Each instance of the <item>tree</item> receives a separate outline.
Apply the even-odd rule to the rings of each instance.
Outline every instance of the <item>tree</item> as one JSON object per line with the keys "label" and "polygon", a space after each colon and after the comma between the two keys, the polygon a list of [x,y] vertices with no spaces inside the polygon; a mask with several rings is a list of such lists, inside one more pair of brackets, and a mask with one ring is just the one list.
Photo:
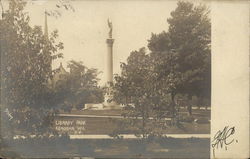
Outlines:
{"label": "tree", "polygon": [[[157,35],[154,33],[149,41],[148,47],[152,52],[152,54],[157,54],[162,62],[159,62],[160,66],[162,70],[162,76],[169,76],[170,72],[176,75],[176,81],[173,96],[178,93],[187,94],[190,98],[194,95],[201,97],[210,99],[211,91],[211,50],[210,46],[211,40],[211,25],[209,15],[209,11],[206,6],[202,5],[194,6],[193,3],[180,1],[177,5],[177,7],[171,14],[171,18],[168,18],[169,28],[167,33],[163,32]],[[172,71],[165,71],[167,70],[166,66],[172,68]],[[191,115],[192,113],[191,105],[189,105],[189,111]],[[167,59],[171,59],[170,61]]]}
{"label": "tree", "polygon": [[170,47],[170,39],[167,32],[163,31],[163,32],[159,34],[155,34],[153,33],[152,32],[151,37],[148,41],[148,48],[153,52],[161,52],[172,49]]}
{"label": "tree", "polygon": [[[151,52],[147,55],[144,48],[137,51],[133,51],[128,58],[126,63],[121,63],[121,75],[116,75],[113,91],[114,91],[114,99],[116,102],[125,105],[125,111],[124,116],[132,122],[128,123],[135,126],[137,131],[145,137],[149,134],[154,133],[154,130],[165,127],[154,121],[159,121],[167,117],[174,119],[178,118],[176,109],[175,96],[178,94],[186,94],[190,97],[194,95],[210,98],[211,88],[211,75],[210,46],[211,38],[210,34],[211,28],[210,20],[208,16],[208,12],[206,7],[201,5],[195,6],[189,2],[185,2],[179,1],[176,9],[171,14],[172,17],[168,19],[169,27],[168,33],[164,31],[158,35],[154,33],[149,41],[148,46]],[[139,121],[134,119],[142,118],[142,122],[137,122]],[[191,104],[188,109],[191,115]],[[178,120],[173,120],[178,126]]]}
{"label": "tree", "polygon": [[[67,10],[65,11],[70,11],[75,12],[75,10],[72,4],[72,1],[70,0],[58,0],[54,7],[56,8],[54,9],[47,10],[49,9],[45,8],[44,8],[46,11],[47,15],[52,16],[56,18],[61,17],[62,15],[62,11]],[[2,17],[3,17],[5,13],[4,6],[2,2],[2,0],[0,0],[0,4],[1,12]],[[32,0],[25,0],[26,4],[27,4],[34,5],[32,4],[37,3]]]}
{"label": "tree", "polygon": [[[115,76],[115,82],[113,87],[114,99],[117,103],[124,105],[125,113],[124,111],[123,115],[127,120],[130,128],[134,129],[134,133],[138,134],[142,134],[143,138],[149,137],[148,135],[157,133],[156,128],[157,126],[159,134],[159,127],[164,127],[164,122],[158,122],[167,116],[166,112],[169,112],[170,104],[168,99],[168,95],[160,88],[162,83],[158,83],[156,77],[157,72],[154,72],[154,67],[150,56],[145,52],[145,48],[142,48],[138,51],[133,51],[128,58],[126,63],[121,63],[121,69],[122,71],[120,76],[118,75]],[[164,109],[166,111],[161,111]]]}
{"label": "tree", "polygon": [[[56,43],[55,40],[58,36],[57,31],[54,31],[48,38],[44,36],[40,26],[36,26],[32,28],[29,24],[29,16],[24,12],[25,2],[17,0],[9,0],[9,9],[5,12],[3,17],[0,21],[1,71],[1,106],[2,112],[9,112],[13,118],[7,122],[14,128],[25,132],[29,132],[35,134],[43,133],[50,129],[43,125],[50,126],[47,120],[53,113],[49,98],[50,98],[50,91],[47,85],[48,80],[52,75],[51,64],[52,60],[62,56],[58,51],[64,48],[62,43]],[[8,113],[4,113],[5,117]]]}
{"label": "tree", "polygon": [[62,109],[70,111],[73,107],[80,109],[84,107],[84,104],[89,103],[101,103],[103,100],[103,93],[102,89],[98,86],[98,82],[99,80],[97,77],[99,73],[96,69],[90,69],[85,66],[84,66],[82,62],[77,62],[73,60],[69,62],[68,67],[71,71],[69,73],[64,75],[60,80],[56,82],[54,90],[55,90],[54,95],[54,99],[55,105]]}
{"label": "tree", "polygon": [[180,72],[176,69],[180,66],[177,62],[178,58],[178,54],[175,52],[171,50],[172,51],[155,52],[151,52],[152,63],[154,67],[153,66],[156,78],[155,76],[155,82],[159,85],[158,89],[165,94],[169,94],[170,98],[170,105],[171,115],[172,118],[175,118],[176,116],[175,100],[175,96],[178,92],[178,86],[182,84],[183,81],[181,72]]}

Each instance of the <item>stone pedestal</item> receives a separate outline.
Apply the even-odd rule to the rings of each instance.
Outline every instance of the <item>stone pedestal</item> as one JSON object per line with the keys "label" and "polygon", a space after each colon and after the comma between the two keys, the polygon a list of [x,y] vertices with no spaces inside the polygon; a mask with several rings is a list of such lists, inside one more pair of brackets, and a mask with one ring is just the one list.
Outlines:
{"label": "stone pedestal", "polygon": [[104,96],[104,101],[103,106],[104,104],[104,109],[121,109],[120,104],[119,106],[116,102],[112,101],[113,97],[111,88],[109,87],[107,87],[107,90]]}

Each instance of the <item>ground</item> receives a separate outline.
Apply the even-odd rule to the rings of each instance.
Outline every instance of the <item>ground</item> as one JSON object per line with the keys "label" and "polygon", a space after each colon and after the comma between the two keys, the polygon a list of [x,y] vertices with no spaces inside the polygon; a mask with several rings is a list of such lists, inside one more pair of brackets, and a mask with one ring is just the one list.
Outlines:
{"label": "ground", "polygon": [[[57,120],[80,120],[85,122],[84,128],[85,130],[80,134],[111,134],[118,129],[119,129],[121,134],[133,134],[133,132],[129,130],[129,125],[125,127],[127,127],[127,129],[123,128],[121,131],[119,125],[120,127],[120,122],[125,120],[121,115],[123,111],[121,110],[85,110],[79,111],[73,110],[70,114],[68,113],[61,112],[61,116],[57,117],[56,121]],[[172,126],[167,126],[167,128],[163,130],[163,133],[172,134],[209,134],[210,132],[210,110],[198,109],[194,109],[193,112],[193,118],[197,120],[193,121],[189,121],[190,117],[189,117],[187,112],[185,109],[181,109],[180,113],[184,120],[179,123],[182,124],[178,127]],[[198,121],[206,121],[202,123]]]}
{"label": "ground", "polygon": [[54,158],[81,157],[90,157],[88,156],[99,158],[97,157],[106,158],[188,158],[209,158],[210,152],[210,139],[203,139],[191,138],[183,139],[167,138],[163,138],[155,140],[150,140],[144,141],[136,139],[100,139],[96,140],[84,139],[78,139],[72,140],[66,138],[62,139],[53,139],[49,140],[41,139],[24,140],[12,141],[8,141],[8,143],[11,147],[11,149],[5,149],[0,153],[4,156],[14,156],[12,155],[20,156],[23,158],[35,158],[39,157],[46,158]]}
{"label": "ground", "polygon": [[[68,136],[48,138],[38,139],[40,138],[12,139],[7,139],[1,142],[1,150],[0,154],[3,156],[29,158],[58,158],[77,157],[116,158],[192,158],[210,158],[210,140],[209,136],[210,132],[210,110],[201,110],[195,109],[193,112],[193,116],[197,121],[184,121],[180,123],[184,126],[181,128],[171,126],[165,129],[165,134],[201,134],[208,135],[208,137],[200,138],[189,137],[185,138],[171,137],[151,138],[144,140],[138,138],[128,139],[127,138],[119,139],[112,138],[106,139],[76,139],[72,139]],[[121,114],[123,110],[86,110],[82,111],[72,111],[69,115],[73,116],[61,116],[57,118],[60,120],[78,120],[85,121],[83,135],[104,134],[110,135],[117,127],[116,121],[123,120]],[[197,119],[206,119],[207,122],[198,124]],[[181,109],[182,116],[188,116],[186,111]],[[133,132],[126,131],[122,134],[133,134]],[[62,115],[65,112],[61,112]]]}

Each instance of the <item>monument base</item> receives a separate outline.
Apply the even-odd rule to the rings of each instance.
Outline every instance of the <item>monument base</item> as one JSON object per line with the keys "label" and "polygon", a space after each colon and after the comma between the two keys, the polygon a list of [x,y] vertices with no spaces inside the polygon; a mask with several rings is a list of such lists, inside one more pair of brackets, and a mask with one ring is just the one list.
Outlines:
{"label": "monument base", "polygon": [[111,90],[109,88],[108,92],[104,95],[104,101],[103,106],[104,104],[104,109],[121,109],[121,106],[115,102],[111,100],[113,99],[113,97],[111,93],[110,94]]}
{"label": "monument base", "polygon": [[83,109],[88,110],[115,110],[122,109],[121,105],[120,105],[116,103],[112,102],[113,103],[103,103],[93,104],[91,103],[85,104],[85,108]]}
{"label": "monument base", "polygon": [[104,108],[104,107],[103,103],[94,104],[92,103],[87,103],[89,104],[85,104],[84,110],[103,110]]}
{"label": "monument base", "polygon": [[106,110],[114,110],[115,108],[115,110],[120,109],[121,109],[121,106],[115,103],[110,103],[106,105],[104,103],[104,107],[102,107]]}

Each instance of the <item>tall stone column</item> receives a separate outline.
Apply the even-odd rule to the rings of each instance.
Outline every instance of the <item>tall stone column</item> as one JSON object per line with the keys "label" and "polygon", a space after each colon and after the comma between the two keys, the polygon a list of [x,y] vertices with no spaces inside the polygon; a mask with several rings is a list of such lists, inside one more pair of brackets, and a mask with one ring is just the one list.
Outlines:
{"label": "tall stone column", "polygon": [[112,101],[113,96],[112,95],[111,85],[113,82],[113,47],[114,39],[112,37],[112,32],[113,28],[112,23],[108,18],[108,23],[109,31],[108,38],[106,40],[107,46],[106,63],[106,85],[107,89],[104,98],[105,98],[104,105],[105,109],[116,109],[117,105],[116,103]]}
{"label": "tall stone column", "polygon": [[107,76],[106,83],[109,88],[111,82],[112,83],[113,81],[113,47],[114,39],[110,38],[106,40],[107,46],[107,51],[106,68],[107,74],[106,74]]}
{"label": "tall stone column", "polygon": [[107,90],[104,97],[105,97],[104,101],[105,100],[104,104],[106,109],[113,109],[114,105],[114,102],[111,102],[112,97],[111,88],[111,83],[113,83],[113,47],[114,39],[110,38],[109,37],[106,41],[107,45],[106,64],[106,84]]}

